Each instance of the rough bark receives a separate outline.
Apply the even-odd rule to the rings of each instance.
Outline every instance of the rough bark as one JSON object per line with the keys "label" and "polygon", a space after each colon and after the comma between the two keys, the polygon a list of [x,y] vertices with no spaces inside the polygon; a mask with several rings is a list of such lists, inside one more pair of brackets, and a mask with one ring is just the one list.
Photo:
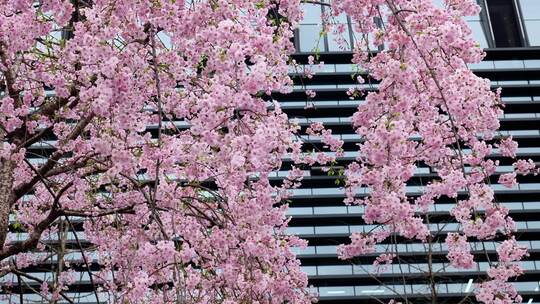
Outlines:
{"label": "rough bark", "polygon": [[[11,206],[11,202],[13,195],[13,185],[14,179],[13,172],[15,167],[13,161],[6,159],[0,159],[0,250],[3,249],[8,231],[9,221],[9,217]],[[5,134],[3,130],[0,130],[0,142],[2,142]]]}
{"label": "rough bark", "polygon": [[[9,159],[0,158],[0,249],[1,251],[4,247],[8,231],[9,219],[13,197],[14,172],[15,166],[14,162]],[[6,50],[6,46],[4,42],[0,40],[0,61],[4,69],[0,71],[5,81],[5,87],[2,88],[8,95],[14,99],[17,106],[20,102],[19,91],[15,89],[15,79],[14,74],[9,67],[9,57],[5,50]],[[9,140],[8,135],[4,127],[0,125],[0,145]]]}

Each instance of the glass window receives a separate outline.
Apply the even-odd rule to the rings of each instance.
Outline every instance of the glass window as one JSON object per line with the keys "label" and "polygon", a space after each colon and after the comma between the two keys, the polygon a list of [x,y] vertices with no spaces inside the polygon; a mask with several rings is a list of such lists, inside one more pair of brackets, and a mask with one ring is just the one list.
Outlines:
{"label": "glass window", "polygon": [[336,85],[334,84],[311,84],[304,86],[308,89],[321,89],[336,88]]}
{"label": "glass window", "polygon": [[527,222],[523,222],[519,221],[521,222],[516,222],[516,228],[519,230],[526,230],[527,228]]}
{"label": "glass window", "polygon": [[317,226],[319,227],[315,227],[315,233],[318,234],[325,234],[344,233],[349,233],[349,231],[348,226]]}
{"label": "glass window", "polygon": [[486,271],[490,268],[489,263],[481,262],[479,264],[478,262],[478,267],[480,270],[481,271]]}
{"label": "glass window", "polygon": [[357,66],[353,64],[336,64],[336,71],[339,72],[350,72],[355,71],[357,70]]}
{"label": "glass window", "polygon": [[524,202],[524,209],[531,210],[535,210],[540,209],[540,202]]}
{"label": "glass window", "polygon": [[484,29],[480,20],[472,20],[467,22],[472,31],[473,37],[479,44],[481,48],[485,48],[489,47],[486,32],[485,34]]}
{"label": "glass window", "polygon": [[[347,24],[348,22],[346,14],[342,13],[337,16],[332,15],[329,19],[331,25],[332,24]],[[326,13],[328,13],[328,10],[326,6]]]}
{"label": "glass window", "polygon": [[[536,113],[506,113],[508,114],[504,114],[504,118],[511,119],[519,119],[534,118],[536,117]],[[512,166],[499,166],[506,172],[512,172]],[[530,81],[531,83],[534,81]]]}
{"label": "glass window", "polygon": [[536,20],[526,20],[524,21],[525,25],[525,30],[527,34],[530,46],[540,46],[540,19]]}
{"label": "glass window", "polygon": [[430,168],[425,167],[427,168],[421,167],[423,168],[416,168],[415,173],[416,174],[429,174],[430,172]]}
{"label": "glass window", "polygon": [[331,123],[335,123],[339,122],[339,117],[314,117],[313,119],[312,117],[310,122],[314,122]]}
{"label": "glass window", "polygon": [[494,62],[492,61],[480,61],[482,62],[469,64],[469,67],[474,70],[481,70],[485,69],[490,70],[494,68]]}
{"label": "glass window", "polygon": [[312,234],[314,233],[313,229],[315,229],[312,227],[288,227],[286,231],[287,231],[288,234]]}
{"label": "glass window", "polygon": [[430,287],[427,285],[413,284],[412,287],[412,292],[416,294],[426,294],[430,293]]}
{"label": "glass window", "polygon": [[343,189],[331,188],[317,188],[312,190],[313,195],[342,195],[344,194],[344,190]]}
{"label": "glass window", "polygon": [[344,207],[314,207],[315,214],[346,214],[347,212],[346,206],[342,206]]}
{"label": "glass window", "polygon": [[508,203],[503,203],[501,204],[511,210],[521,210],[522,208],[522,203],[520,202],[506,202]]}
{"label": "glass window", "polygon": [[535,265],[534,261],[521,261],[521,267],[526,270],[535,270]]}
{"label": "glass window", "polygon": [[536,183],[532,183],[528,184],[523,183],[518,185],[521,190],[539,190],[540,188],[540,184]]}
{"label": "glass window", "polygon": [[310,215],[313,213],[311,207],[295,207],[293,208],[289,208],[287,212],[287,215]]}
{"label": "glass window", "polygon": [[531,97],[529,96],[515,96],[509,97],[511,96],[507,96],[505,97],[501,97],[502,101],[505,102],[527,102],[531,101]]}
{"label": "glass window", "polygon": [[328,36],[328,43],[329,51],[346,51],[351,49],[351,45],[349,29],[347,24],[342,24],[340,25],[333,25],[336,26],[344,26],[345,31],[343,33],[337,32],[333,29],[327,34]]}
{"label": "glass window", "polygon": [[[298,36],[299,50],[302,52],[310,52],[317,51],[322,52],[327,51],[346,51],[351,49],[351,37],[349,21],[345,13],[338,16],[330,16],[323,21],[322,14],[325,7],[319,4],[302,4],[304,15],[299,27]],[[322,33],[323,22],[325,22],[331,25],[331,30],[325,34]]]}
{"label": "glass window", "polygon": [[322,51],[326,51],[324,44],[324,38],[321,34],[321,25],[304,24],[299,26],[299,34],[300,52],[311,52],[317,50]]}
{"label": "glass window", "polygon": [[521,13],[524,19],[540,19],[540,1],[536,0],[519,0],[520,3]]}
{"label": "glass window", "polygon": [[322,12],[321,10],[321,6],[317,4],[302,4],[303,16],[303,20],[299,23],[304,24],[321,24],[322,22],[321,16]]}
{"label": "glass window", "polygon": [[365,230],[364,226],[360,225],[352,225],[350,226],[350,230],[351,234],[353,232],[366,232],[363,230]]}
{"label": "glass window", "polygon": [[495,68],[500,69],[514,69],[518,68],[519,69],[524,68],[524,65],[522,60],[497,60],[499,61],[494,61],[495,67]]}
{"label": "glass window", "polygon": [[530,291],[535,290],[536,292],[536,288],[540,285],[537,285],[540,283],[536,282],[516,282],[515,285],[517,290],[520,291]]}
{"label": "glass window", "polygon": [[326,265],[324,266],[318,266],[318,275],[348,275],[352,274],[352,266],[350,265]]}
{"label": "glass window", "polygon": [[[314,101],[313,103],[315,107],[330,107],[332,108],[336,106],[337,105],[337,101]],[[335,85],[334,86],[335,88]]]}
{"label": "glass window", "polygon": [[501,85],[527,85],[528,83],[528,81],[526,80],[507,80],[503,81],[498,81],[498,84]]}
{"label": "glass window", "polygon": [[540,229],[540,222],[538,221],[530,221],[528,222],[527,223],[527,227],[530,229]]}
{"label": "glass window", "polygon": [[449,211],[456,205],[450,204],[436,204],[435,207],[436,210],[439,211]]}
{"label": "glass window", "polygon": [[496,244],[493,242],[483,242],[484,244],[482,248],[486,247],[484,248],[487,250],[495,250],[496,248]]}
{"label": "glass window", "polygon": [[366,43],[368,43],[369,49],[372,50],[377,50],[379,45],[375,45],[374,40],[375,40],[373,34],[371,33],[366,34],[359,31],[357,29],[355,26],[355,21],[353,20],[351,21],[352,25],[352,30],[353,28],[352,35],[354,40],[355,46],[358,42],[362,42],[363,50],[367,50]]}
{"label": "glass window", "polygon": [[496,47],[518,47],[523,46],[518,21],[518,17],[515,10],[513,1],[503,0],[487,0],[488,9],[489,15],[491,20],[496,21],[491,24],[492,26]]}
{"label": "glass window", "polygon": [[364,207],[360,206],[349,206],[348,208],[348,212],[352,214],[354,213],[355,214],[362,214],[364,209]]}
{"label": "glass window", "polygon": [[529,45],[534,46],[540,46],[540,1],[536,0],[519,0],[521,14],[523,18],[525,31],[529,41]]}
{"label": "glass window", "polygon": [[532,240],[534,241],[530,241],[530,245],[531,244],[529,249],[540,249],[540,240]]}
{"label": "glass window", "polygon": [[[328,22],[331,26],[330,30],[327,34],[327,39],[329,51],[346,51],[351,49],[351,37],[349,25],[349,21],[346,15],[342,13],[338,16],[334,16],[332,15],[328,18]],[[327,10],[327,8],[324,9]]]}
{"label": "glass window", "polygon": [[302,255],[315,254],[315,247],[313,246],[308,246],[310,247],[303,248],[293,247],[292,250],[294,253],[298,255]]}
{"label": "glass window", "polygon": [[538,135],[538,131],[536,130],[513,130],[509,131],[509,134],[516,136],[517,135]]}
{"label": "glass window", "polygon": [[527,68],[540,68],[540,60],[524,60],[525,66]]}
{"label": "glass window", "polygon": [[319,296],[324,297],[349,296],[353,296],[354,294],[354,287],[352,286],[345,286],[343,287],[319,287]]}
{"label": "glass window", "polygon": [[424,252],[426,249],[425,245],[420,243],[411,243],[413,244],[408,244],[408,250],[411,252]]}
{"label": "glass window", "polygon": [[466,288],[465,284],[447,284],[448,292],[451,293],[462,293],[465,288]]}
{"label": "glass window", "polygon": [[301,266],[301,270],[309,276],[313,276],[317,275],[317,270],[316,266]]}
{"label": "glass window", "polygon": [[[423,273],[427,271],[428,269],[427,265],[425,264],[411,264],[409,265],[408,265],[410,274],[411,273]],[[402,267],[403,269],[405,265],[402,265]]]}
{"label": "glass window", "polygon": [[360,275],[364,274],[368,274],[372,269],[372,265],[353,265],[353,268],[354,274],[360,274]]}
{"label": "glass window", "polygon": [[157,35],[159,39],[162,43],[165,48],[170,49],[172,48],[172,44],[170,35],[167,33],[163,31],[162,31],[157,34]]}
{"label": "glass window", "polygon": [[338,247],[329,245],[327,246],[316,246],[316,250],[317,254],[336,254],[337,252],[337,248]]}
{"label": "glass window", "polygon": [[385,288],[383,287],[385,286],[376,286],[370,287],[372,286],[368,286],[364,287],[357,287],[357,295],[360,296],[370,296],[382,294],[389,293],[389,290]]}
{"label": "glass window", "polygon": [[457,231],[459,227],[460,226],[456,223],[448,223],[444,225],[444,229],[441,230],[445,231]]}
{"label": "glass window", "polygon": [[325,64],[321,66],[323,67],[316,66],[318,67],[314,68],[315,72],[318,73],[332,73],[336,71],[335,69],[335,65],[333,64]]}
{"label": "glass window", "polygon": [[310,195],[312,194],[311,189],[307,189],[303,188],[305,189],[293,189],[293,191],[292,191],[294,195],[298,196],[303,195]]}

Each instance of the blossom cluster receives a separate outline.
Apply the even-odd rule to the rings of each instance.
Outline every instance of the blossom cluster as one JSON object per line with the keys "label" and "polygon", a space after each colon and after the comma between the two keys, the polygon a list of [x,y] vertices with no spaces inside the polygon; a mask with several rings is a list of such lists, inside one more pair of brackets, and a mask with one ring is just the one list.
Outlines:
{"label": "blossom cluster", "polygon": [[[299,0],[159,1],[109,1],[13,0],[0,3],[0,65],[4,95],[0,96],[0,172],[11,178],[0,181],[1,193],[8,193],[9,208],[2,208],[2,230],[6,232],[9,213],[13,213],[30,238],[22,243],[0,239],[0,257],[3,272],[39,263],[27,256],[26,251],[44,252],[48,249],[38,245],[57,230],[59,221],[71,217],[88,218],[83,224],[84,236],[95,248],[101,271],[92,277],[102,291],[109,294],[111,302],[133,303],[310,303],[311,297],[307,290],[307,277],[291,248],[305,246],[305,242],[284,233],[287,221],[286,210],[275,193],[280,190],[269,182],[269,173],[280,168],[282,158],[294,148],[295,128],[269,95],[273,92],[290,92],[292,83],[288,75],[287,57],[295,50],[291,41],[294,26],[301,16]],[[58,299],[72,281],[67,272],[59,277],[60,284],[42,284],[41,293],[49,302]],[[40,155],[36,162],[23,161],[27,148],[52,139],[52,154]]]}
{"label": "blossom cluster", "polygon": [[[455,200],[456,204],[450,213],[460,225],[458,233],[449,233],[446,239],[450,264],[461,269],[475,266],[474,257],[470,250],[469,239],[492,239],[499,236],[506,240],[498,247],[499,253],[512,240],[515,224],[508,214],[508,209],[498,204],[489,183],[499,163],[488,158],[498,149],[499,156],[515,159],[518,143],[511,138],[498,136],[499,119],[502,113],[500,90],[492,91],[489,80],[474,75],[468,66],[481,60],[485,54],[472,38],[472,33],[463,17],[478,15],[480,8],[474,0],[446,0],[441,8],[429,0],[344,0],[331,2],[334,17],[344,13],[351,17],[355,32],[359,35],[355,41],[353,62],[366,71],[371,82],[379,82],[378,91],[369,92],[351,120],[356,132],[362,139],[356,161],[349,165],[346,171],[346,203],[365,206],[363,218],[366,223],[379,225],[379,229],[367,234],[352,235],[350,244],[341,246],[340,254],[343,259],[371,252],[376,243],[382,242],[395,235],[424,242],[433,240],[422,215],[439,199]],[[505,275],[494,274],[497,270],[488,271],[488,276],[497,279],[484,284],[477,298],[484,303],[493,303],[489,297],[517,300],[516,294],[506,282],[508,278],[519,275],[519,271],[503,262],[504,256],[498,255],[504,265]],[[517,160],[514,164],[514,172],[503,174],[498,179],[499,183],[508,187],[516,187],[518,175],[539,173],[531,160]],[[407,186],[419,165],[426,166],[437,176],[424,183],[420,197],[410,197],[407,193]],[[363,198],[357,190],[368,187],[370,193]],[[384,50],[373,53],[373,46],[384,45]],[[513,257],[517,260],[525,255],[520,251]],[[381,27],[375,20],[385,23]]]}

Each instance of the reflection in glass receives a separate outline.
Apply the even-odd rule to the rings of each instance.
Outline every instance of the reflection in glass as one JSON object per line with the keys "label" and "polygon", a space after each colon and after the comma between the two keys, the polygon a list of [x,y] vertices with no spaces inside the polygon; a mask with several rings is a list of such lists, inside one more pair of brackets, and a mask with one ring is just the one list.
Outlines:
{"label": "reflection in glass", "polygon": [[326,51],[324,44],[324,40],[321,34],[321,25],[299,25],[299,34],[300,52],[311,52],[317,50],[322,51]]}
{"label": "reflection in glass", "polygon": [[[327,34],[328,38],[328,43],[329,51],[347,51],[351,49],[351,45],[349,29],[347,24],[343,24],[340,26],[344,26],[345,31],[343,33],[335,32],[335,29],[333,29]],[[339,25],[335,25],[333,26],[337,26]]]}

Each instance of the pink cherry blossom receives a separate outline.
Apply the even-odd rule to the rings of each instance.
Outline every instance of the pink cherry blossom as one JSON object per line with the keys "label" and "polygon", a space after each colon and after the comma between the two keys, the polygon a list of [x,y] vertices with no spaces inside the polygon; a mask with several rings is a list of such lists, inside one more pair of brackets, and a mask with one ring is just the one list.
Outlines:
{"label": "pink cherry blossom", "polygon": [[470,252],[470,246],[467,241],[465,236],[455,233],[448,233],[446,240],[446,244],[448,247],[448,252],[447,256],[453,267],[464,269],[469,269],[474,268],[476,264],[473,260],[473,256]]}
{"label": "pink cherry blossom", "polygon": [[[6,232],[10,212],[30,238],[19,244],[0,233],[0,259],[3,269],[9,269],[11,257],[19,268],[41,263],[39,255],[48,252],[42,241],[56,234],[67,218],[83,218],[81,238],[91,243],[101,271],[94,276],[112,302],[133,303],[215,303],[216,299],[230,303],[310,303],[312,298],[307,289],[307,278],[291,248],[305,246],[305,242],[285,234],[287,219],[279,194],[297,186],[296,181],[282,185],[269,184],[269,173],[280,168],[282,160],[297,145],[292,139],[298,132],[276,102],[268,102],[270,93],[292,91],[292,81],[288,75],[287,57],[295,50],[291,40],[294,28],[301,16],[299,0],[265,1],[164,1],[51,1],[5,1],[0,4],[0,67],[4,94],[0,100],[0,194],[0,229]],[[65,288],[73,283],[72,266],[66,265],[54,283],[40,289],[48,300],[62,299]],[[24,157],[36,142],[51,145],[50,154],[44,154],[37,163],[25,162]],[[330,132],[323,135],[333,141]]]}
{"label": "pink cherry blossom", "polygon": [[498,183],[503,185],[506,187],[511,188],[516,186],[517,184],[516,177],[516,173],[515,172],[503,174],[499,177],[498,182]]}
{"label": "pink cherry blossom", "polygon": [[[309,303],[313,299],[292,247],[306,247],[306,242],[284,233],[288,222],[284,201],[302,181],[301,167],[332,164],[342,153],[343,142],[322,125],[314,124],[306,132],[321,139],[324,150],[306,154],[300,139],[300,125],[292,123],[273,98],[273,92],[288,93],[293,90],[287,59],[294,51],[293,34],[302,14],[299,0],[149,1],[41,1],[13,0],[0,3],[0,66],[4,94],[0,98],[0,267],[7,272],[41,263],[40,256],[49,252],[43,242],[66,227],[67,218],[83,218],[84,239],[93,245],[100,270],[94,277],[113,301],[131,303],[234,303]],[[447,236],[450,263],[465,268],[475,265],[466,240],[502,238],[498,264],[487,272],[488,280],[479,284],[477,299],[485,303],[517,303],[521,299],[508,280],[521,274],[518,261],[526,255],[511,236],[516,228],[507,208],[498,204],[487,182],[499,164],[487,158],[495,146],[503,157],[515,158],[517,145],[511,138],[497,139],[501,109],[500,90],[492,91],[489,80],[474,75],[467,65],[479,62],[485,55],[473,39],[471,31],[463,17],[478,14],[480,7],[472,0],[447,0],[444,8],[438,8],[429,0],[334,0],[328,7],[327,21],[343,13],[351,18],[355,32],[367,39],[355,39],[353,62],[370,75],[356,78],[360,82],[377,81],[379,91],[348,90],[350,98],[366,97],[350,120],[357,135],[362,138],[356,159],[344,170],[346,203],[364,206],[363,221],[379,228],[367,233],[352,233],[350,243],[339,246],[338,253],[344,259],[374,253],[376,246],[395,236],[422,242],[433,241],[424,216],[437,199],[457,199],[451,214],[460,225],[459,233]],[[40,292],[54,302],[62,297],[64,289],[74,281],[68,264],[53,286],[41,285]],[[500,183],[513,186],[516,174],[538,174],[533,161],[515,160],[515,172],[502,175]],[[419,188],[420,197],[411,198],[407,185],[421,164],[433,175]],[[282,184],[271,183],[269,176],[282,165],[283,158],[290,157],[295,166]],[[15,242],[7,236],[10,213],[29,237],[22,242]],[[345,26],[325,22],[325,31],[336,34],[336,42],[343,47]],[[39,143],[51,149],[27,162],[25,158]],[[381,265],[392,262],[394,252],[374,260]],[[368,49],[380,46],[386,49],[375,54]],[[316,91],[306,90],[308,98],[316,98]],[[385,21],[381,29],[374,20]],[[317,64],[313,55],[307,64]]]}
{"label": "pink cherry blossom", "polygon": [[528,160],[518,159],[513,165],[517,174],[523,175],[532,174],[537,175],[540,170],[536,165],[533,160],[529,159]]}
{"label": "pink cherry blossom", "polygon": [[503,156],[510,157],[515,157],[518,146],[517,142],[513,141],[512,137],[508,137],[500,141],[499,146],[500,152]]}

